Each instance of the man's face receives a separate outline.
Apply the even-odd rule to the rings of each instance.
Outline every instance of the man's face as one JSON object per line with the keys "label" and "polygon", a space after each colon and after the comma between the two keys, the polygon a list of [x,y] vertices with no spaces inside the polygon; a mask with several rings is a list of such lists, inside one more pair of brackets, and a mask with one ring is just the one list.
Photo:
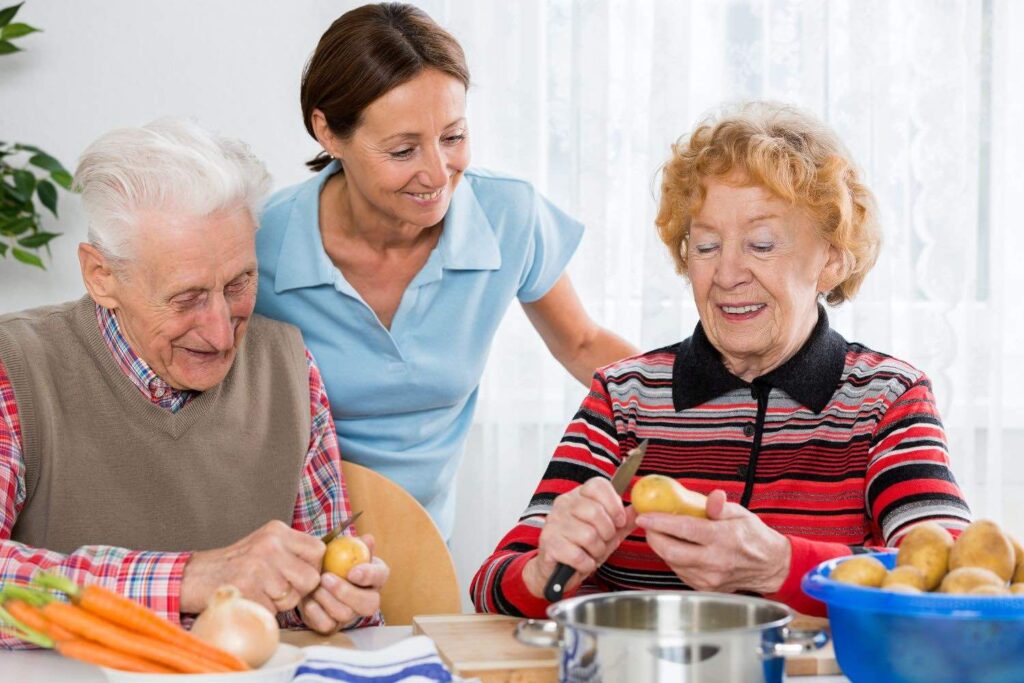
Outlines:
{"label": "man's face", "polygon": [[146,212],[139,215],[139,225],[132,241],[129,261],[124,272],[115,277],[112,295],[119,324],[135,352],[164,380],[176,389],[207,390],[221,383],[230,369],[254,308],[257,289],[257,265],[254,242],[255,227],[248,209],[241,208],[204,217],[180,217],[171,212]]}

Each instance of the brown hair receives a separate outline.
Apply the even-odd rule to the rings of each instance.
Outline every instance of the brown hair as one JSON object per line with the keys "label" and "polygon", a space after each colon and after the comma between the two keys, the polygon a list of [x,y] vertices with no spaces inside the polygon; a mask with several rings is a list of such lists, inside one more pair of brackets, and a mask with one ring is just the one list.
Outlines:
{"label": "brown hair", "polygon": [[678,273],[687,276],[686,250],[691,220],[699,212],[706,195],[704,180],[741,173],[750,184],[761,185],[777,196],[810,212],[822,237],[841,253],[844,264],[844,278],[826,294],[826,302],[833,306],[852,298],[877,260],[881,239],[874,197],[861,179],[850,155],[833,131],[813,116],[789,106],[766,102],[747,102],[708,119],[672,146],[672,155],[662,169],[662,194],[656,222],[661,239],[671,251]]}
{"label": "brown hair", "polygon": [[[411,5],[399,3],[382,3],[364,5],[343,14],[323,34],[303,73],[300,96],[305,125],[309,134],[315,138],[312,122],[314,108],[322,111],[332,132],[343,139],[350,136],[360,123],[362,113],[368,105],[392,89],[410,80],[426,69],[433,68],[460,81],[468,88],[470,80],[464,53],[456,39],[436,23],[423,11]],[[314,172],[323,169],[331,160],[324,151],[306,163]]]}

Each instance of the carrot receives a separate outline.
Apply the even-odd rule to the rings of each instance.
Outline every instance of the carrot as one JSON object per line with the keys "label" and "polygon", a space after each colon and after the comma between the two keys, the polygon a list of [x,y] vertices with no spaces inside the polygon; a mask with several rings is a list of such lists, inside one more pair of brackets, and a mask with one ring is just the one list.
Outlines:
{"label": "carrot", "polygon": [[116,651],[95,642],[73,638],[57,642],[56,649],[64,656],[89,663],[113,669],[132,672],[155,673],[176,673],[176,670],[153,662]]}
{"label": "carrot", "polygon": [[46,634],[55,641],[67,640],[73,638],[70,632],[51,622],[43,615],[40,609],[20,600],[6,600],[3,604],[10,614],[30,629]]}
{"label": "carrot", "polygon": [[239,658],[209,644],[178,626],[164,619],[144,606],[126,597],[95,584],[81,587],[65,577],[44,572],[37,575],[34,582],[40,585],[55,589],[68,595],[72,602],[87,611],[130,631],[172,644],[236,671],[244,671],[249,669],[248,665]]}
{"label": "carrot", "polygon": [[154,661],[184,673],[229,672],[229,668],[174,645],[145,636],[133,633],[79,607],[54,600],[43,608],[43,613],[48,619],[79,637],[97,642],[126,654]]}

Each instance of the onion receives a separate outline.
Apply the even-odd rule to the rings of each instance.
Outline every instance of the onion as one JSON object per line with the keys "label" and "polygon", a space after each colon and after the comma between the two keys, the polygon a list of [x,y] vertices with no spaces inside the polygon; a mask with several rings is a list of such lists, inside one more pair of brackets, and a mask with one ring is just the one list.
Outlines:
{"label": "onion", "polygon": [[266,662],[276,651],[280,638],[279,627],[273,614],[261,605],[242,597],[236,586],[227,585],[219,587],[209,600],[207,608],[197,617],[191,632],[204,641],[238,657],[252,668],[257,668]]}

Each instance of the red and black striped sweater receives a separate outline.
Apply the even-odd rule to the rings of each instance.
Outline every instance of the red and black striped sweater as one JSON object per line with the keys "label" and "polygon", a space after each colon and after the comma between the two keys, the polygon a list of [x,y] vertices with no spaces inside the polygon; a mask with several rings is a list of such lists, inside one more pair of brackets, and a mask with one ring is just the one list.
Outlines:
{"label": "red and black striped sweater", "polygon": [[[524,565],[535,555],[541,527],[555,497],[594,476],[610,477],[629,450],[645,439],[650,443],[638,476],[654,473],[672,476],[687,487],[706,494],[718,487],[791,540],[791,572],[778,592],[769,596],[805,613],[821,614],[824,607],[801,593],[801,576],[821,561],[859,551],[866,546],[895,546],[914,524],[935,520],[957,534],[969,521],[969,510],[950,469],[945,436],[926,375],[905,362],[845,340],[830,328],[822,309],[817,326],[799,352],[779,368],[748,383],[729,373],[699,324],[692,337],[678,344],[620,361],[596,373],[589,393],[567,429],[524,514],[474,576],[470,593],[478,611],[542,617],[548,602],[529,593],[521,577]],[[648,545],[639,527],[580,588],[579,592],[687,588]]]}

